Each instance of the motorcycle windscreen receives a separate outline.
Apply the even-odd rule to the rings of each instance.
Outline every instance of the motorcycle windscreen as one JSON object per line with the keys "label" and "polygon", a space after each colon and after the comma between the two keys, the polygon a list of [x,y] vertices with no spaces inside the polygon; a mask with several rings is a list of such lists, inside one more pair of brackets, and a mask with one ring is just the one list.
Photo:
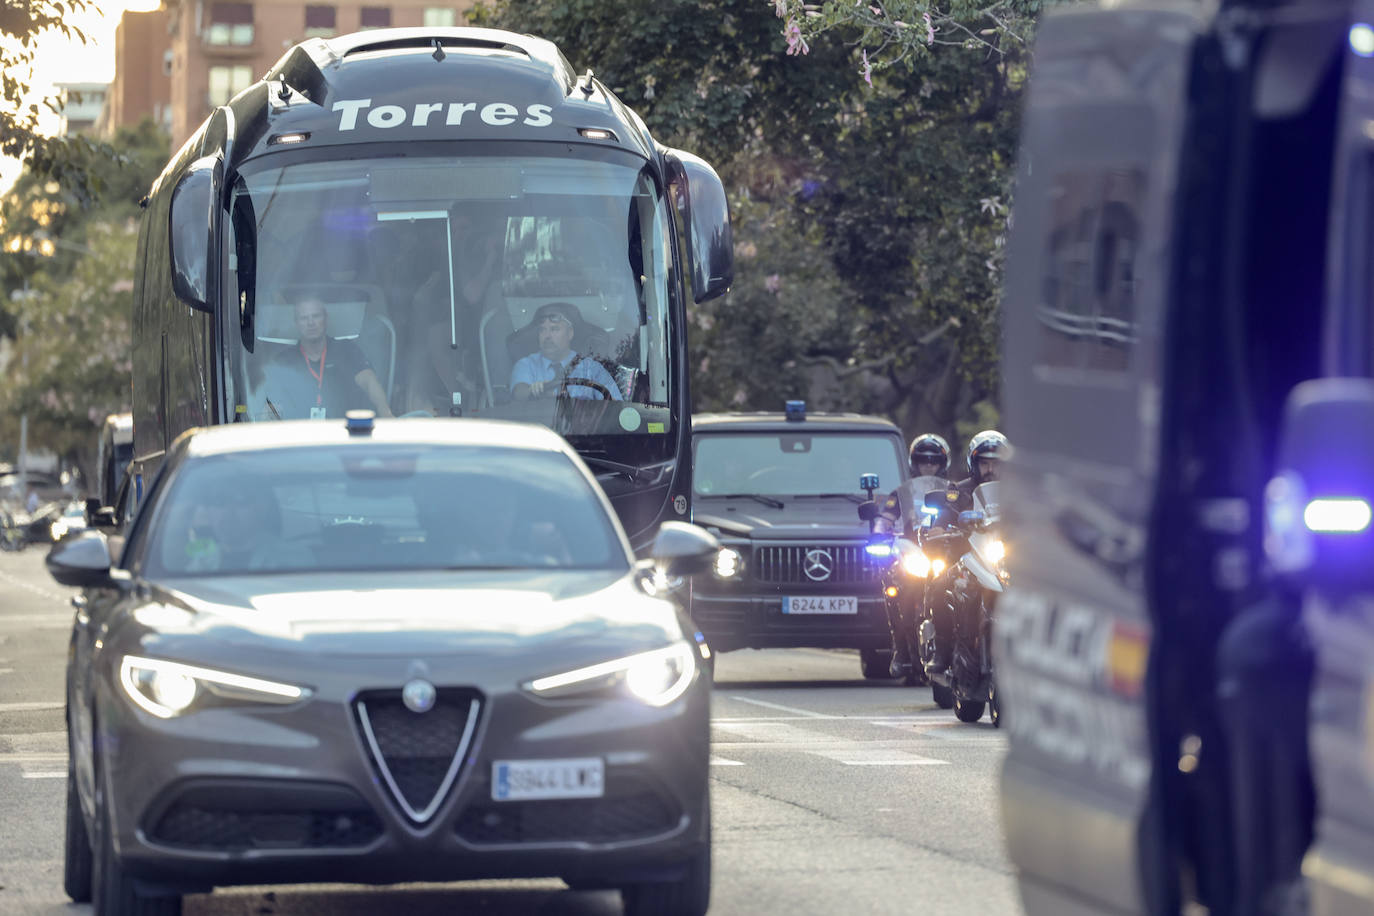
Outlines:
{"label": "motorcycle windscreen", "polygon": [[1158,912],[1159,885],[1146,868],[1161,840],[1149,806],[1152,779],[1145,679],[1151,631],[1144,589],[1145,538],[1155,475],[1159,410],[1161,326],[1171,261],[1169,239],[1184,129],[1186,83],[1204,13],[1182,6],[1169,9],[1074,9],[1047,16],[1039,30],[1023,134],[1003,311],[1003,429],[1015,449],[997,502],[1015,508],[1006,531],[1011,588],[999,601],[994,634],[994,662],[1009,745],[1001,786],[1004,830],[1026,910],[1031,915]]}

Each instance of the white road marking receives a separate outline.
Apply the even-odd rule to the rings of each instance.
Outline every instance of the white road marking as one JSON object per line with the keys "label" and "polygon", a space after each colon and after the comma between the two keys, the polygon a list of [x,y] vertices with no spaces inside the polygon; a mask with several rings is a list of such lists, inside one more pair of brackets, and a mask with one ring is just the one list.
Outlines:
{"label": "white road marking", "polygon": [[9,674],[14,673],[15,669],[8,667],[0,668],[0,675]]}
{"label": "white road marking", "polygon": [[714,727],[735,737],[744,740],[730,743],[746,746],[750,743],[765,744],[811,744],[833,742],[840,739],[783,722],[754,721],[750,722],[738,722],[714,723]]}
{"label": "white road marking", "polygon": [[769,702],[736,695],[732,695],[730,699],[738,701],[790,713],[809,718],[827,718],[824,714],[789,706]]}
{"label": "white road marking", "polygon": [[0,626],[32,628],[70,628],[72,624],[72,613],[61,614],[49,613],[47,614],[28,614],[0,615]]}
{"label": "white road marking", "polygon": [[50,702],[19,702],[17,703],[0,704],[0,713],[30,711],[53,710],[59,710],[64,709],[65,704],[61,702],[54,703]]}
{"label": "white road marking", "polygon": [[853,748],[829,750],[813,750],[808,753],[851,766],[885,766],[948,765],[949,761],[926,757],[897,749],[853,747]]}
{"label": "white road marking", "polygon": [[68,774],[64,771],[41,771],[39,772],[23,772],[23,778],[30,779],[66,778]]}
{"label": "white road marking", "polygon": [[60,602],[67,600],[67,596],[33,585],[21,579],[4,572],[0,570],[0,579],[39,596]]}
{"label": "white road marking", "polygon": [[711,755],[708,765],[715,766],[744,766],[743,762],[720,757],[716,755]]}

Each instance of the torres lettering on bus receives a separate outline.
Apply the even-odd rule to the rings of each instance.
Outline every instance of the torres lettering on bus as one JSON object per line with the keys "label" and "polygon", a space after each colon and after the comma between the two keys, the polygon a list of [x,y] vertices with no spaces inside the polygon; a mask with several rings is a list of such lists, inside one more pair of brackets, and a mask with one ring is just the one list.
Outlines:
{"label": "torres lettering on bus", "polygon": [[491,102],[480,105],[475,102],[419,102],[408,107],[394,104],[373,105],[373,99],[342,99],[332,104],[332,110],[340,114],[338,131],[351,131],[358,127],[360,114],[366,112],[365,123],[371,127],[386,129],[408,124],[419,127],[441,124],[447,126],[463,126],[465,116],[472,112],[482,123],[495,127],[508,126],[518,122],[529,127],[547,127],[553,124],[552,107],[544,104],[530,104],[522,111],[517,105],[506,102]]}

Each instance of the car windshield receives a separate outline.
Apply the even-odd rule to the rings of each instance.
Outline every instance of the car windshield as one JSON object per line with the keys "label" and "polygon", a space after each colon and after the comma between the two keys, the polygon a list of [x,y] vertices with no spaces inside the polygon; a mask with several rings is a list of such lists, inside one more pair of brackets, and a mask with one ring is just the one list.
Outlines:
{"label": "car windshield", "polygon": [[738,494],[759,494],[805,496],[857,493],[861,474],[877,474],[883,487],[889,490],[901,483],[899,444],[889,435],[856,433],[806,433],[752,434],[702,434],[695,436],[694,492],[704,497]]}
{"label": "car windshield", "polygon": [[477,416],[542,423],[559,431],[579,448],[638,466],[672,456],[669,335],[671,254],[669,212],[657,180],[641,159],[578,159],[561,146],[557,155],[464,155],[305,161],[267,167],[245,166],[232,191],[224,335],[239,344],[229,352],[230,409],[246,421],[341,417],[350,408],[376,409],[379,413]]}
{"label": "car windshield", "polygon": [[453,569],[628,569],[627,551],[593,487],[564,454],[519,449],[372,444],[255,451],[187,459],[156,507],[144,563],[150,577],[322,571]]}

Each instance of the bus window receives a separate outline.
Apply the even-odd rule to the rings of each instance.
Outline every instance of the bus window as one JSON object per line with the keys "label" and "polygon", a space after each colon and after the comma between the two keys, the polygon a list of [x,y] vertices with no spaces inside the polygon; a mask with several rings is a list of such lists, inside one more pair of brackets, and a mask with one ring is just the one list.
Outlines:
{"label": "bus window", "polygon": [[[231,201],[233,243],[225,312],[240,324],[226,339],[243,342],[228,354],[235,413],[250,421],[334,416],[371,405],[356,378],[371,368],[393,414],[463,415],[542,422],[608,458],[638,465],[672,457],[671,376],[668,330],[671,253],[666,200],[649,170],[631,159],[569,159],[550,157],[358,159],[242,167]],[[546,396],[524,400],[513,397],[513,368],[541,348],[534,315],[551,303],[570,305],[571,347]],[[581,378],[595,384],[559,384]]]}

